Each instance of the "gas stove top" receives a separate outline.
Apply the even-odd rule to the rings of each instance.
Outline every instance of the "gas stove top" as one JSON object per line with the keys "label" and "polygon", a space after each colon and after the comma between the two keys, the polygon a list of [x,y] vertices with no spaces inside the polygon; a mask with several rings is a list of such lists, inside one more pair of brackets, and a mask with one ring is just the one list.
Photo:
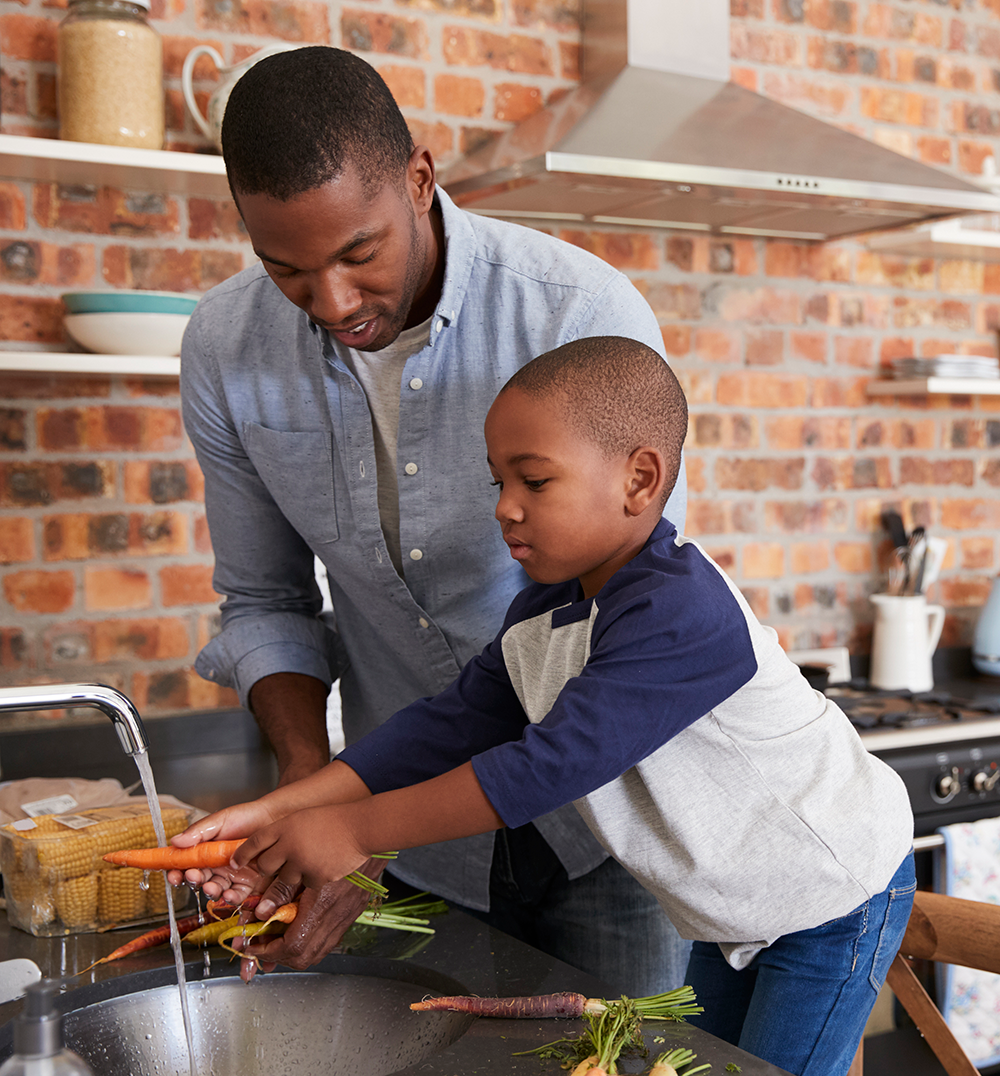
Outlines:
{"label": "gas stove top", "polygon": [[826,693],[846,714],[860,734],[867,749],[873,751],[951,743],[973,739],[1000,737],[1000,683],[985,685],[963,684],[960,691],[937,690],[919,694],[902,691],[882,691],[870,688],[866,680],[856,679],[827,688]]}

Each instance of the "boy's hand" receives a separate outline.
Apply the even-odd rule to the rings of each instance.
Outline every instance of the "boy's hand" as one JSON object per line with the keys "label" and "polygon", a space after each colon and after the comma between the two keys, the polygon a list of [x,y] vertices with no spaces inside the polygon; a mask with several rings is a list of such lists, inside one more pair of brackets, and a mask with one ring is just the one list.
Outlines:
{"label": "boy's hand", "polygon": [[[201,819],[171,839],[171,844],[178,847],[188,847],[210,840],[229,840],[244,837],[274,821],[274,816],[261,799],[226,808]],[[185,881],[194,886],[201,887],[208,898],[217,899],[225,891],[242,894],[241,900],[249,895],[258,879],[252,871],[236,872],[227,868],[207,869],[172,870],[166,873],[170,884],[176,886]]]}
{"label": "boy's hand", "polygon": [[276,900],[298,890],[302,886],[318,890],[330,882],[337,881],[366,864],[372,853],[361,848],[348,827],[344,804],[300,810],[257,831],[239,847],[233,857],[232,866],[239,868],[250,868],[263,877],[273,879],[264,896],[264,900]]}

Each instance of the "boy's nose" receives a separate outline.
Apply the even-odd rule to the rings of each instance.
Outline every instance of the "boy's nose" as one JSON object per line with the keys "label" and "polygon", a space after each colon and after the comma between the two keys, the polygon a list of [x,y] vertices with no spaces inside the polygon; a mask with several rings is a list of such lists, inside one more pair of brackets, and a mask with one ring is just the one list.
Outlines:
{"label": "boy's nose", "polygon": [[495,512],[495,518],[502,524],[506,522],[517,522],[523,519],[523,511],[514,498],[505,491],[502,491],[498,499],[497,506]]}

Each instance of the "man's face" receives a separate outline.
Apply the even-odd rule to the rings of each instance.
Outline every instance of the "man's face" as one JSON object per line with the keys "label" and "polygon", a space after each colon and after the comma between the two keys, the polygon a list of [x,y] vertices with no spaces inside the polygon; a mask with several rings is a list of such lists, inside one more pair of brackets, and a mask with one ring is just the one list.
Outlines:
{"label": "man's face", "polygon": [[560,404],[547,397],[534,397],[512,388],[501,393],[490,409],[485,425],[489,466],[500,491],[495,514],[512,555],[535,582],[552,584],[578,577],[588,598],[596,594],[612,574],[638,552],[626,509],[629,474],[626,459],[608,459],[595,444],[580,436],[562,416]]}
{"label": "man's face", "polygon": [[252,244],[272,280],[288,299],[345,346],[364,351],[377,351],[393,342],[402,330],[431,315],[438,296],[433,292],[438,251],[428,217],[433,194],[433,172],[415,175],[413,158],[404,183],[388,182],[372,196],[367,194],[353,165],[348,165],[337,179],[284,202],[262,194],[240,194],[238,204]]}

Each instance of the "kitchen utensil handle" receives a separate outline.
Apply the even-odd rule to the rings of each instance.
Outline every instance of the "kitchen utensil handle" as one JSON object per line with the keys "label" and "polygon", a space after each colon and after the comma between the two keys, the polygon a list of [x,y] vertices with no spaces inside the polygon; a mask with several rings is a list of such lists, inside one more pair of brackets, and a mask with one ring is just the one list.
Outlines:
{"label": "kitchen utensil handle", "polygon": [[214,141],[214,134],[196,102],[192,85],[194,65],[199,57],[204,54],[209,56],[220,70],[225,66],[223,59],[214,47],[207,45],[197,45],[186,56],[182,70],[182,91],[185,102],[196,124],[207,138]]}
{"label": "kitchen utensil handle", "polygon": [[928,656],[932,655],[936,648],[941,635],[945,619],[945,608],[940,605],[927,605],[926,610],[928,617]]}

